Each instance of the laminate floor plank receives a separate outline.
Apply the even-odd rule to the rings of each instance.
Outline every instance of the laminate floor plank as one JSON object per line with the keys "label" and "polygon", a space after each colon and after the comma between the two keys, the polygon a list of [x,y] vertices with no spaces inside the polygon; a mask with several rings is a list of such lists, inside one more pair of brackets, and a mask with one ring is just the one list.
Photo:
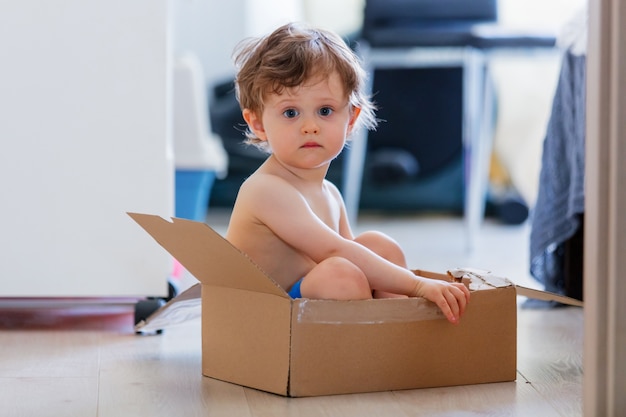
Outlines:
{"label": "laminate floor plank", "polygon": [[583,342],[583,309],[575,307],[564,307],[546,310],[530,310],[522,309],[518,315],[518,369],[537,391],[564,416],[573,417],[582,415],[582,402],[583,364],[582,350]]}
{"label": "laminate floor plank", "polygon": [[335,395],[318,397],[287,398],[250,389],[246,389],[246,396],[253,417],[327,417],[339,416],[370,417],[391,416],[406,417],[410,416],[396,402],[393,392],[383,392],[342,395]]}
{"label": "laminate floor plank", "polygon": [[455,417],[488,416],[498,417],[505,416],[526,416],[559,417],[558,412],[543,400],[543,398],[519,375],[516,382],[511,382],[475,385],[427,389],[403,392],[404,391],[394,392],[397,402],[407,411],[408,415],[415,417]]}
{"label": "laminate floor plank", "polygon": [[182,415],[186,416],[201,415],[244,415],[240,411],[248,411],[242,387],[220,384],[202,376],[201,369],[201,346],[199,321],[177,327],[166,330],[162,335],[148,336],[126,335],[103,342],[100,371],[99,416],[139,415],[160,416]]}
{"label": "laminate floor plank", "polygon": [[98,371],[100,334],[96,332],[68,331],[2,331],[0,335],[0,377],[31,378],[46,377],[50,378],[77,377],[97,377]]}
{"label": "laminate floor plank", "polygon": [[84,377],[0,377],[0,416],[5,417],[74,417],[97,416],[98,398],[98,381],[97,377],[88,378]]}

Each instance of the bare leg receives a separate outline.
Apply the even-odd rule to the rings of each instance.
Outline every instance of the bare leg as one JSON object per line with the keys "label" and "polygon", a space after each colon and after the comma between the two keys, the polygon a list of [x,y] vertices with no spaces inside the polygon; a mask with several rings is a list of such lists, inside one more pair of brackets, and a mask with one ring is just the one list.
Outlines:
{"label": "bare leg", "polygon": [[320,263],[309,272],[303,279],[301,285],[301,292],[303,297],[317,299],[351,300],[368,299],[372,298],[372,292],[367,279],[363,272],[355,265],[346,259],[338,257],[333,257],[325,260]]}
{"label": "bare leg", "polygon": [[[387,260],[397,265],[407,268],[406,258],[403,251],[398,243],[390,237],[382,233],[375,231],[368,231],[356,237],[355,241],[366,247]],[[406,295],[395,294],[383,291],[375,290],[373,294],[375,298],[406,298]]]}

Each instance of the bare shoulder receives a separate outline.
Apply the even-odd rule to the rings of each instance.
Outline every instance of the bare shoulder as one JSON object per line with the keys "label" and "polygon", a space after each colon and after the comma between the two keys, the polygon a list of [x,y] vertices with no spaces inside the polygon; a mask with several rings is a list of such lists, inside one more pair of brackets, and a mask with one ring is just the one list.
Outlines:
{"label": "bare shoulder", "polygon": [[341,200],[342,198],[341,194],[339,190],[335,184],[326,179],[324,181],[325,188],[326,186],[327,188],[331,194],[335,199]]}
{"label": "bare shoulder", "polygon": [[276,201],[275,199],[290,195],[297,194],[297,190],[287,181],[279,176],[270,173],[256,172],[245,180],[241,186],[237,198],[238,202],[253,203],[258,209],[258,204],[270,204]]}
{"label": "bare shoulder", "polygon": [[273,237],[268,227],[266,214],[274,210],[271,202],[281,195],[288,186],[284,181],[276,176],[256,172],[241,184],[235,203],[233,207],[226,237],[232,243],[244,251],[258,245],[257,240],[265,240]]}
{"label": "bare shoulder", "polygon": [[290,220],[289,212],[296,206],[301,199],[301,195],[289,182],[277,175],[257,171],[244,181],[240,188],[231,216],[229,227],[229,234],[232,238],[236,234],[241,233],[248,234],[251,227],[261,227],[273,229],[275,223],[284,223]]}

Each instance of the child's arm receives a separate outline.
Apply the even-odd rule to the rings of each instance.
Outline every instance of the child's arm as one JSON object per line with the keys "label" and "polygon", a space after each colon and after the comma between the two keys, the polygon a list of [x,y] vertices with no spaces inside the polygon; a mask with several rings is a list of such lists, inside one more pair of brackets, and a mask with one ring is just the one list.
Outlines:
{"label": "child's arm", "polygon": [[[463,284],[454,284],[416,276],[410,271],[386,260],[353,240],[345,238],[328,226],[315,214],[302,194],[286,181],[278,177],[270,175],[260,175],[255,178],[250,178],[244,192],[239,193],[240,202],[254,208],[254,212],[257,219],[276,234],[283,241],[305,254],[317,263],[334,256],[345,258],[359,267],[367,277],[372,288],[393,293],[427,298],[437,304],[450,322],[457,322],[462,314],[469,299],[469,292]],[[330,204],[336,204],[338,209],[343,210],[343,203],[331,197]]]}

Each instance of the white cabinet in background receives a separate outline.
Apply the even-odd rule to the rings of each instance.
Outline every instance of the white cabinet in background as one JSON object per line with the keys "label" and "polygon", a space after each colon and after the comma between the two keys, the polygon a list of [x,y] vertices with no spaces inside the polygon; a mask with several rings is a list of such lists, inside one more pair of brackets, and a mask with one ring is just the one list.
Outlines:
{"label": "white cabinet in background", "polygon": [[132,211],[170,216],[173,212],[173,165],[168,104],[170,55],[167,0],[56,0],[21,0],[0,2],[0,193],[0,297],[113,297],[166,295],[171,259],[124,213]]}

